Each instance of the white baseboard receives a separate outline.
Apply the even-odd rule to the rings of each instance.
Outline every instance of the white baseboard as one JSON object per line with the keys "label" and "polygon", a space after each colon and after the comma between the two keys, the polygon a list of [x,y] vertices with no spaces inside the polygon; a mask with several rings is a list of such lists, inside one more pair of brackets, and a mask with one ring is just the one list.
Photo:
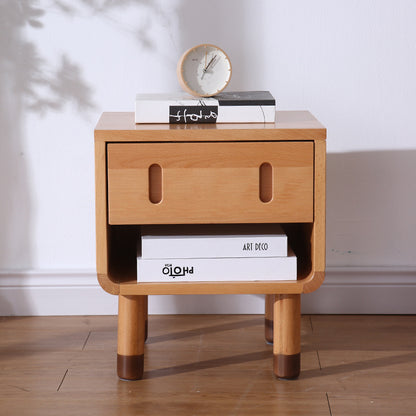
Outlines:
{"label": "white baseboard", "polygon": [[117,314],[117,297],[108,294],[99,287],[95,272],[91,270],[76,270],[72,271],[56,270],[30,270],[28,271],[0,271],[0,315],[5,316],[13,315],[20,316],[59,315],[110,315]]}
{"label": "white baseboard", "polygon": [[302,309],[303,313],[320,314],[416,314],[416,268],[412,267],[327,267],[325,280],[323,284],[317,291],[302,296]]}
{"label": "white baseboard", "polygon": [[[95,272],[90,270],[61,271],[63,270],[13,271],[1,270],[0,275],[0,316],[76,315],[113,315],[117,313],[117,297],[105,293],[98,285]],[[316,292],[302,296],[302,312],[310,314],[416,314],[416,269],[403,267],[327,267],[325,283]],[[263,295],[213,295],[195,296],[150,296],[149,301],[149,314],[203,314],[207,313],[238,314],[261,314],[264,310]]]}

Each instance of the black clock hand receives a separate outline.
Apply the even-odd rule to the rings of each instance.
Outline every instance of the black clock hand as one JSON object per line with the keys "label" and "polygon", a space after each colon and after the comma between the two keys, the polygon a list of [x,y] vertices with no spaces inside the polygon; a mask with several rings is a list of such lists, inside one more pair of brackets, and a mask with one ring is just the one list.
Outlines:
{"label": "black clock hand", "polygon": [[217,56],[218,55],[214,55],[206,66],[203,70],[203,72],[201,78],[202,79],[204,75],[207,71],[208,69],[213,63],[216,60]]}
{"label": "black clock hand", "polygon": [[204,70],[205,73],[208,69],[210,67],[217,57],[217,55],[214,55],[211,60],[210,60],[208,64]]}

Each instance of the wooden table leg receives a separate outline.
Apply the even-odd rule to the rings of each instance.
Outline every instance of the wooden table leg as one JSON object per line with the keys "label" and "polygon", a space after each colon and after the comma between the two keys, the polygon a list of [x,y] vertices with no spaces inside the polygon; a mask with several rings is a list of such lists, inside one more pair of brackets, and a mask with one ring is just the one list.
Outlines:
{"label": "wooden table leg", "polygon": [[148,337],[148,297],[147,295],[143,297],[145,298],[144,302],[144,307],[145,325],[145,342],[147,341]]}
{"label": "wooden table leg", "polygon": [[300,373],[300,325],[301,321],[300,294],[294,295],[276,295],[274,306],[274,342],[273,346],[274,362],[274,373],[278,378],[291,379],[298,377]]}
{"label": "wooden table leg", "polygon": [[272,344],[273,344],[273,317],[274,313],[273,311],[274,307],[275,295],[265,295],[265,338],[267,343]]}
{"label": "wooden table leg", "polygon": [[117,372],[120,379],[133,380],[141,379],[143,377],[144,365],[144,351],[145,329],[145,296],[129,296],[119,295],[118,330]]}

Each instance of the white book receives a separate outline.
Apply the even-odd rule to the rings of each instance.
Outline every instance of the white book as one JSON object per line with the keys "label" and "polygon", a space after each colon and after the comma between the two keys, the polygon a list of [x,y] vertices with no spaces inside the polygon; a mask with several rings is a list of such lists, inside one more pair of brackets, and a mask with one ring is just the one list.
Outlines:
{"label": "white book", "polygon": [[162,123],[181,124],[204,123],[267,123],[275,121],[276,104],[273,96],[267,91],[244,91],[242,92],[223,92],[214,97],[202,97],[198,98],[184,93],[175,93],[167,94],[163,93],[143,94],[137,94],[135,102],[135,123]]}
{"label": "white book", "polygon": [[297,279],[297,259],[293,252],[289,251],[289,255],[284,257],[240,258],[203,258],[181,259],[149,259],[137,258],[137,282],[175,282],[238,281],[273,281],[290,280],[292,281]]}
{"label": "white book", "polygon": [[158,227],[146,226],[142,227],[141,246],[141,258],[213,258],[242,257],[280,257],[287,256],[288,250],[288,240],[282,228],[278,224],[266,225],[260,224],[247,226],[242,225],[206,226],[172,226]]}

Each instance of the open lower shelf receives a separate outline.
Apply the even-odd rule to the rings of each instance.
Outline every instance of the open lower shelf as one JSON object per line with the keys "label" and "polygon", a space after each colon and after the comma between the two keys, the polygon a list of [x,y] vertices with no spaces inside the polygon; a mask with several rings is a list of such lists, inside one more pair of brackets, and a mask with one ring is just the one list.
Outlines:
{"label": "open lower shelf", "polygon": [[109,226],[108,258],[109,270],[108,277],[112,283],[119,285],[119,293],[124,295],[175,294],[248,294],[301,293],[305,292],[305,285],[309,284],[314,278],[314,273],[311,257],[313,246],[312,239],[313,224],[309,223],[289,224],[281,224],[288,236],[289,242],[297,257],[298,277],[297,281],[263,281],[259,280],[253,281],[188,282],[150,283],[137,282],[137,269],[136,264],[137,242],[140,236],[140,225],[115,225]]}

